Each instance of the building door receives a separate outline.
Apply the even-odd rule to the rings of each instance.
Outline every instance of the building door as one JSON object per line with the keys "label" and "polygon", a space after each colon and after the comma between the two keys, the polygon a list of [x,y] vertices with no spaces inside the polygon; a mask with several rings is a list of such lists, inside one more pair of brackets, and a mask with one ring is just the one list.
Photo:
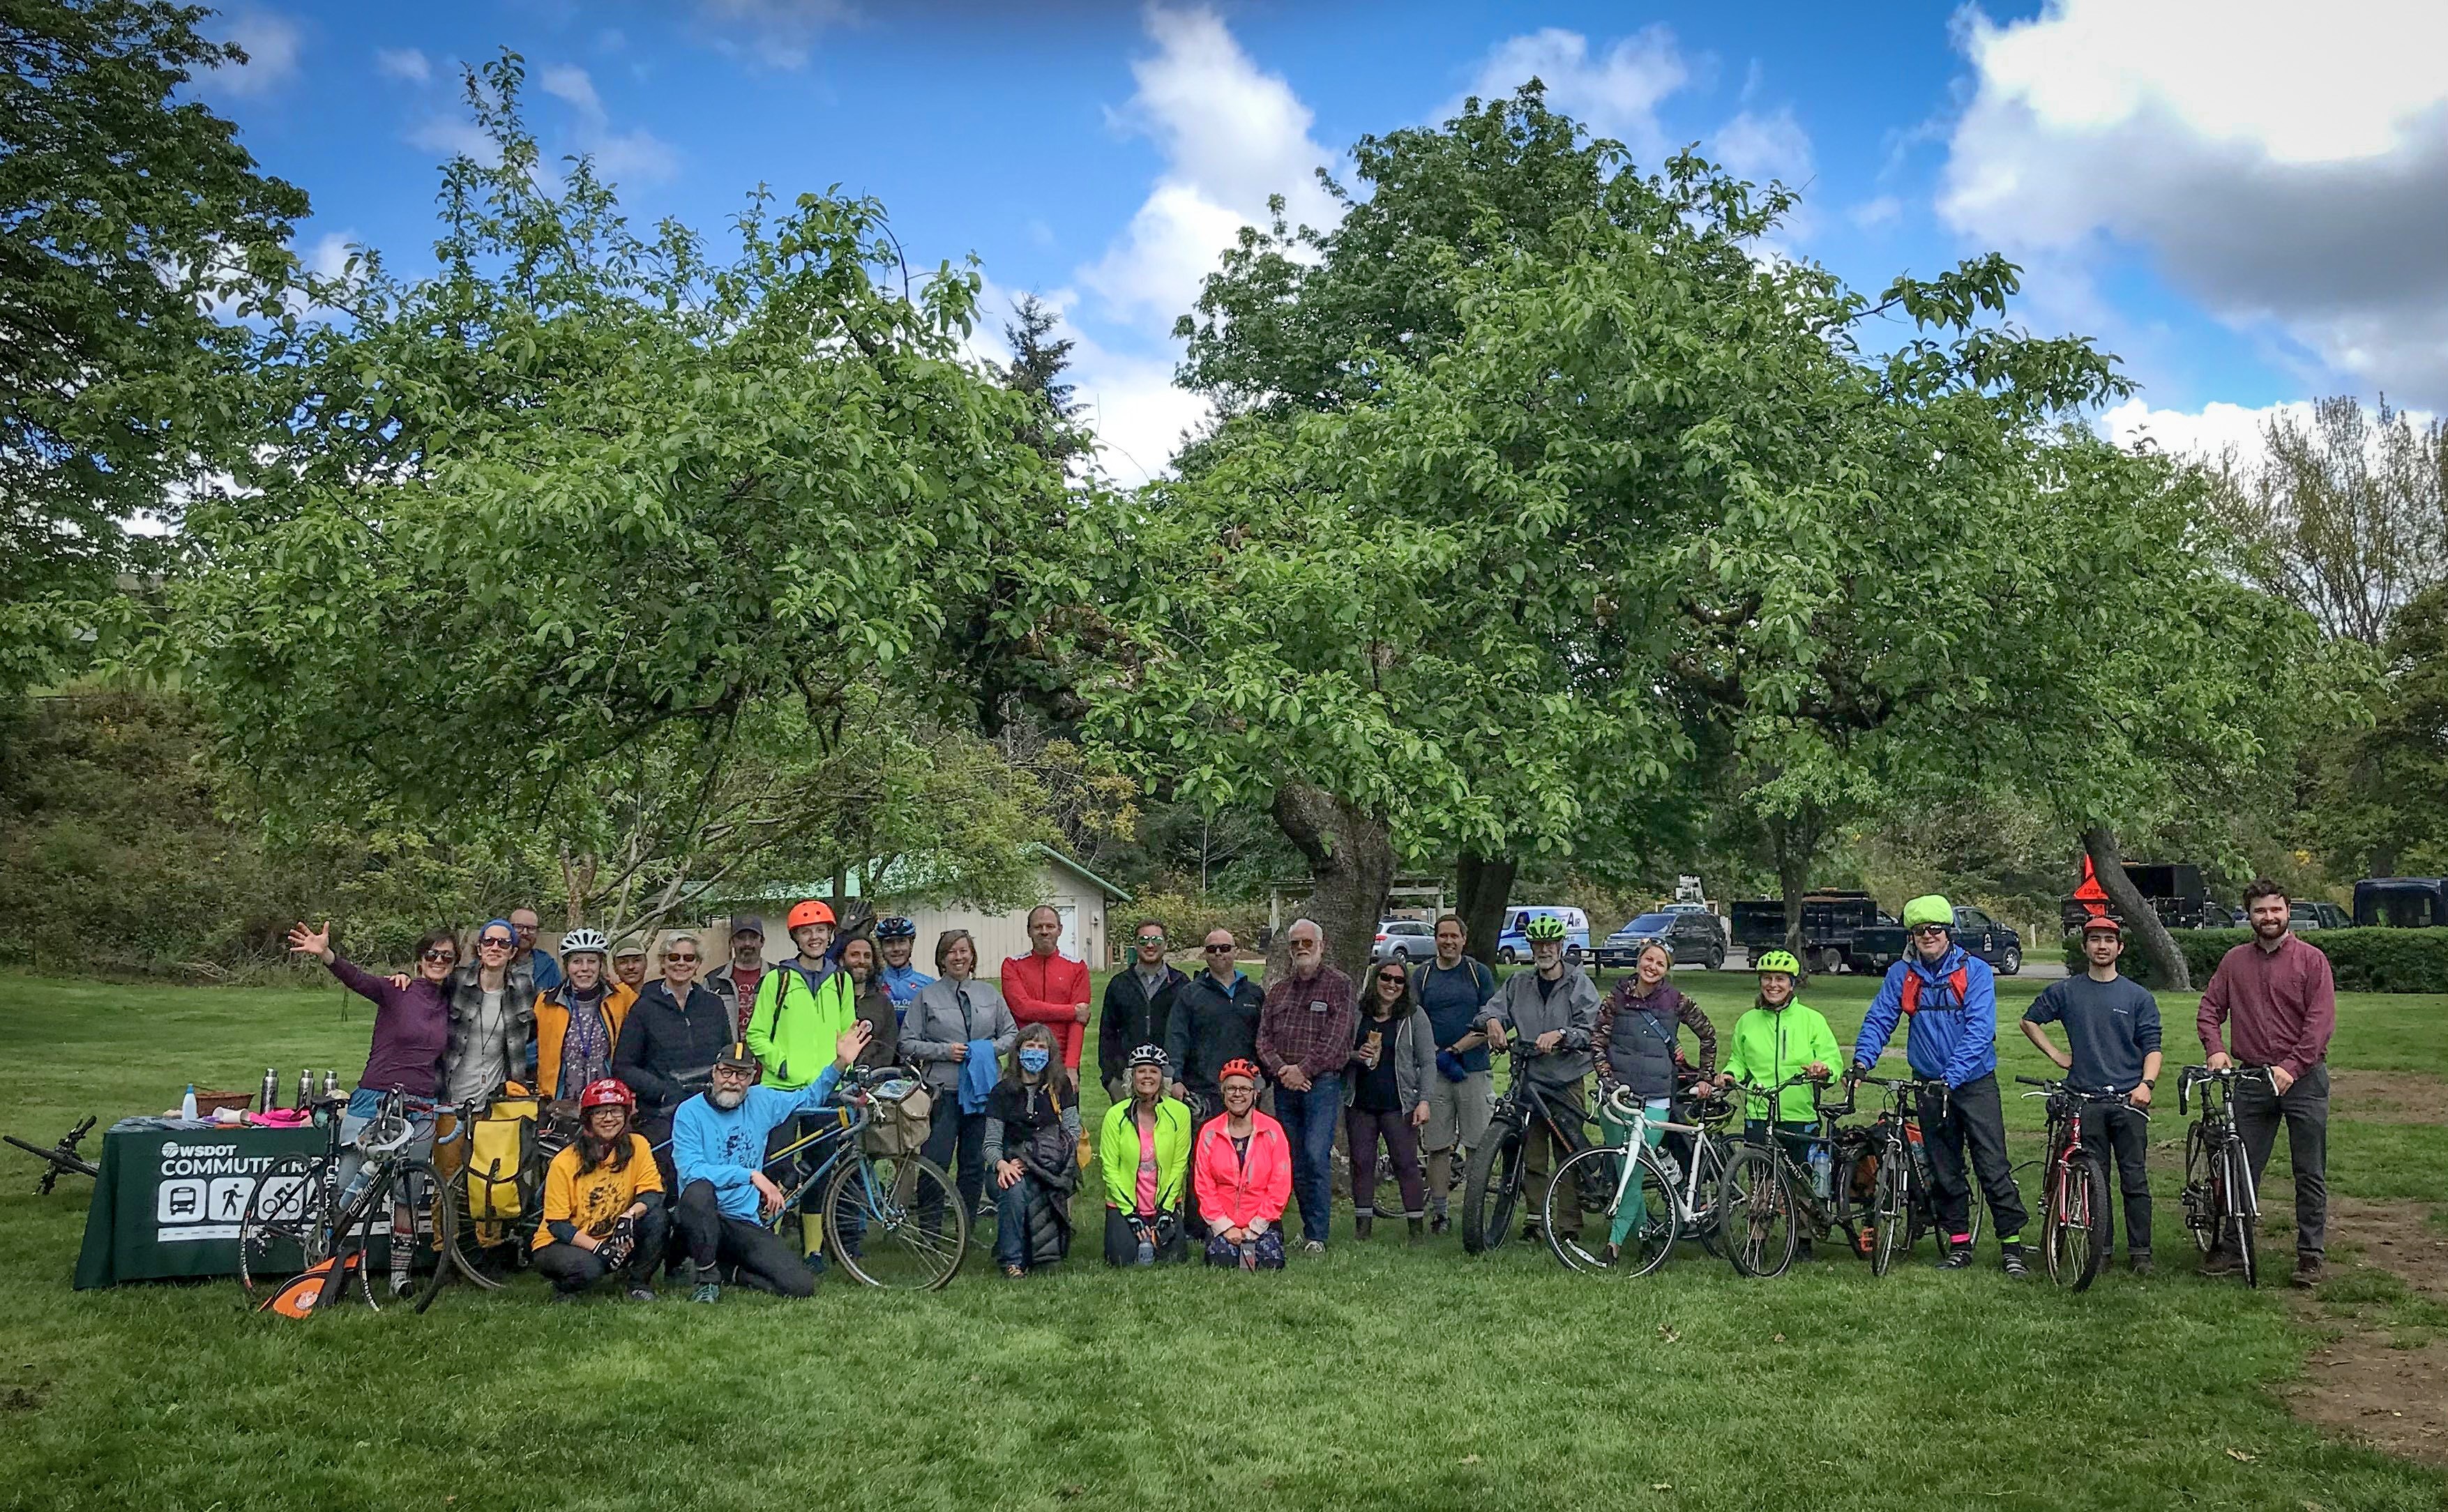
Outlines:
{"label": "building door", "polygon": [[1061,931],[1059,948],[1062,954],[1075,960],[1084,960],[1079,929],[1079,911],[1077,904],[1052,904],[1061,920]]}

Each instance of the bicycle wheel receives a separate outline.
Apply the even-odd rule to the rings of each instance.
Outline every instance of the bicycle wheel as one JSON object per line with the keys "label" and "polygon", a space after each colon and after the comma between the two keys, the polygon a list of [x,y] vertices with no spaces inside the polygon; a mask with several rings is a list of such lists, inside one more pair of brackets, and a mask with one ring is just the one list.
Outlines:
{"label": "bicycle wheel", "polygon": [[2251,1179],[2247,1158],[2239,1139],[2229,1137],[2226,1151],[2228,1173],[2225,1187],[2225,1209],[2231,1224],[2244,1277],[2248,1288],[2257,1288],[2257,1244],[2256,1224],[2246,1196],[2251,1192]]}
{"label": "bicycle wheel", "polygon": [[1506,1242],[1520,1197],[1522,1179],[1523,1132],[1518,1124],[1492,1124],[1479,1146],[1471,1151],[1466,1167],[1461,1229],[1464,1252],[1475,1254],[1500,1248]]}
{"label": "bicycle wheel", "polygon": [[441,1263],[466,1281],[487,1291],[500,1291],[507,1282],[490,1257],[501,1246],[507,1228],[498,1220],[478,1220],[470,1210],[470,1192],[468,1171],[464,1163],[450,1177],[439,1178],[430,1208],[449,1208],[449,1218],[434,1216],[430,1225],[441,1247],[436,1253]]}
{"label": "bicycle wheel", "polygon": [[[416,1214],[421,1206],[431,1204],[440,1182],[430,1167],[418,1160],[404,1158],[380,1165],[354,1202],[339,1215],[335,1248],[344,1271],[354,1271],[360,1294],[371,1311],[379,1311],[391,1301],[410,1299],[413,1292],[392,1292],[392,1249],[402,1243],[411,1247],[407,1264],[396,1269],[401,1277],[412,1276],[416,1256]],[[411,1232],[403,1235],[396,1231],[397,1209],[407,1209]]]}
{"label": "bicycle wheel", "polygon": [[1768,1149],[1747,1145],[1732,1153],[1723,1178],[1719,1207],[1729,1259],[1738,1273],[1756,1278],[1770,1278],[1783,1273],[1795,1255],[1799,1236],[1793,1200],[1776,1158]]}
{"label": "bicycle wheel", "polygon": [[2107,1266],[2112,1244],[2110,1192],[2105,1161],[2094,1156],[2085,1156],[2078,1189],[2081,1195],[2083,1247],[2083,1265],[2073,1288],[2077,1292],[2088,1289]]}
{"label": "bicycle wheel", "polygon": [[1900,1255],[1911,1248],[1917,1228],[1910,1165],[1901,1147],[1889,1150],[1879,1170],[1873,1197],[1871,1266],[1875,1276],[1885,1277]]}
{"label": "bicycle wheel", "polygon": [[[1624,1148],[1597,1145],[1576,1154],[1560,1163],[1544,1199],[1542,1221],[1549,1247],[1569,1270],[1587,1274],[1635,1276],[1648,1274],[1667,1258],[1679,1234],[1674,1194],[1663,1168],[1646,1149],[1632,1160],[1628,1177]],[[1626,1233],[1620,1254],[1611,1259],[1606,1252],[1616,1215],[1632,1196],[1631,1181],[1637,1181],[1646,1218]],[[1565,1236],[1578,1215],[1565,1206],[1578,1203],[1583,1181],[1607,1195],[1605,1203],[1590,1219],[1607,1232],[1592,1233],[1587,1222],[1577,1235]]]}
{"label": "bicycle wheel", "polygon": [[2180,1200],[2188,1229],[2199,1252],[2206,1255],[2213,1249],[2221,1232],[2227,1207],[2222,1196],[2224,1160],[2214,1152],[2202,1122],[2190,1125],[2186,1141],[2185,1176]]}
{"label": "bicycle wheel", "polygon": [[2087,1157],[2060,1155],[2049,1167],[2042,1206],[2042,1242],[2044,1269],[2053,1283],[2079,1292],[2086,1289],[2097,1275],[2105,1247],[2095,1228],[2105,1217],[2105,1178],[2097,1164]]}
{"label": "bicycle wheel", "polygon": [[1725,1142],[1712,1134],[1696,1139],[1693,1158],[1697,1168],[1696,1177],[1686,1177],[1682,1189],[1691,1193],[1691,1211],[1678,1219],[1678,1237],[1695,1237],[1707,1254],[1716,1257],[1724,1257],[1723,1230],[1718,1203],[1721,1195],[1726,1162]]}
{"label": "bicycle wheel", "polygon": [[918,1156],[859,1156],[844,1162],[825,1185],[822,1205],[826,1252],[854,1278],[868,1286],[892,1290],[935,1290],[946,1286],[960,1270],[966,1252],[968,1216],[950,1178],[935,1164]]}
{"label": "bicycle wheel", "polygon": [[[429,1309],[446,1281],[455,1274],[463,1274],[459,1256],[460,1201],[453,1194],[464,1191],[457,1181],[443,1179],[436,1174],[423,1206],[422,1217],[426,1229],[425,1243],[432,1263],[416,1285],[413,1308],[420,1315]],[[499,1290],[499,1281],[481,1279],[479,1284],[489,1290]]]}
{"label": "bicycle wheel", "polygon": [[333,1198],[331,1162],[324,1157],[292,1154],[279,1157],[258,1180],[241,1219],[239,1247],[239,1278],[249,1304],[259,1303],[288,1281],[331,1254],[330,1204]]}

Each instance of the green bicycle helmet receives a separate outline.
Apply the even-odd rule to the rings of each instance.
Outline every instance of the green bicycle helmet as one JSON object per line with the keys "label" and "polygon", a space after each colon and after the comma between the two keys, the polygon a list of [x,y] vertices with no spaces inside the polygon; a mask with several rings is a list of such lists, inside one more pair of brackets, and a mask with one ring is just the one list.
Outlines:
{"label": "green bicycle helmet", "polygon": [[1763,954],[1754,965],[1754,971],[1760,973],[1778,972],[1797,977],[1802,974],[1801,962],[1790,952],[1784,949],[1771,949]]}
{"label": "green bicycle helmet", "polygon": [[1535,943],[1544,941],[1561,941],[1567,933],[1566,928],[1561,918],[1551,914],[1533,917],[1525,925],[1523,934],[1528,941]]}

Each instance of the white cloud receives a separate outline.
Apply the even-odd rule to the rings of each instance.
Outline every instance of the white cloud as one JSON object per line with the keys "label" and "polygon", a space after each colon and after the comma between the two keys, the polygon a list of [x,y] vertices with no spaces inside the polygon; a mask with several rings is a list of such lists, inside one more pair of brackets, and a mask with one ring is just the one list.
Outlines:
{"label": "white cloud", "polygon": [[224,39],[238,45],[247,57],[245,64],[214,68],[198,81],[199,86],[220,95],[252,98],[267,94],[296,74],[304,39],[298,25],[290,18],[269,10],[246,10],[233,15],[222,29]]}
{"label": "white cloud", "polygon": [[1893,195],[1882,195],[1853,206],[1847,213],[1848,218],[1856,227],[1865,230],[1876,229],[1893,222],[1900,217],[1903,209],[1902,201]]}
{"label": "white cloud", "polygon": [[381,75],[421,85],[430,81],[431,74],[430,62],[420,49],[411,48],[378,48],[375,54],[376,69]]}
{"label": "white cloud", "polygon": [[825,29],[857,20],[857,9],[848,0],[698,0],[698,12],[718,50],[762,67],[795,70],[807,65],[813,38]]}
{"label": "white cloud", "polygon": [[2170,280],[2233,326],[2272,328],[2314,354],[2331,373],[2437,408],[2448,398],[2448,7],[2436,0],[2337,0],[2316,9],[2280,0],[2049,0],[2037,19],[2002,26],[1968,10],[1958,37],[1976,72],[1972,96],[1954,129],[1938,209],[1955,229],[2017,254],[2056,256],[2085,274],[2118,245],[2144,247]]}
{"label": "white cloud", "polygon": [[488,166],[499,160],[497,146],[473,121],[456,116],[438,116],[421,123],[408,133],[407,140],[411,145],[445,158],[465,157]]}
{"label": "white cloud", "polygon": [[1133,64],[1138,91],[1117,119],[1156,141],[1167,161],[1164,171],[1122,235],[1100,260],[1079,275],[1119,316],[1154,320],[1161,328],[1191,308],[1201,280],[1245,224],[1265,222],[1269,196],[1282,194],[1291,221],[1326,227],[1337,214],[1336,202],[1315,182],[1314,171],[1330,158],[1308,134],[1313,116],[1281,77],[1259,70],[1212,10],[1148,10],[1145,23],[1158,51]]}
{"label": "white cloud", "polygon": [[2132,447],[2148,439],[2162,452],[2217,457],[2230,445],[2248,457],[2261,451],[2263,427],[2279,413],[2290,413],[2307,422],[2312,411],[2309,402],[2298,401],[2255,408],[2216,401],[2194,412],[2151,408],[2145,401],[2134,397],[2101,413],[2098,428],[2118,446]]}
{"label": "white cloud", "polygon": [[1815,159],[1810,140],[1788,106],[1765,115],[1745,109],[1718,129],[1711,144],[1713,157],[1737,176],[1763,184],[1773,179],[1797,189],[1813,177]]}
{"label": "white cloud", "polygon": [[543,90],[569,104],[578,116],[576,137],[581,150],[593,157],[600,173],[615,182],[657,182],[670,181],[678,172],[678,155],[673,147],[643,127],[622,133],[611,128],[608,113],[586,70],[571,64],[546,67],[537,78]]}
{"label": "white cloud", "polygon": [[[1535,76],[1544,84],[1549,106],[1577,119],[1594,133],[1623,142],[1642,171],[1654,171],[1668,154],[1669,141],[1655,115],[1658,104],[1692,81],[1692,71],[1680,54],[1671,31],[1660,24],[1616,41],[1602,55],[1593,58],[1585,35],[1555,27],[1508,39],[1493,48],[1476,76],[1470,92],[1483,99],[1505,96]],[[1459,109],[1458,101],[1443,114],[1449,116]]]}

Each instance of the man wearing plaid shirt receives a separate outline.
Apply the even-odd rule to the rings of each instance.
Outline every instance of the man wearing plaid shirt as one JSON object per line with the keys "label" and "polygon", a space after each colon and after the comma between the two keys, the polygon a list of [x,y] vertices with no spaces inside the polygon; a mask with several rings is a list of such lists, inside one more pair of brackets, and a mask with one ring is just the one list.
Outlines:
{"label": "man wearing plaid shirt", "polygon": [[1304,1233],[1303,1254],[1324,1254],[1330,1221],[1330,1162],[1343,1100],[1343,1075],[1356,1042],[1358,1007],[1351,979],[1324,961],[1322,929],[1314,921],[1300,919],[1286,930],[1291,966],[1281,980],[1269,982],[1259,1021],[1256,1045],[1261,1064],[1275,1083],[1275,1112],[1292,1149],[1295,1196]]}

